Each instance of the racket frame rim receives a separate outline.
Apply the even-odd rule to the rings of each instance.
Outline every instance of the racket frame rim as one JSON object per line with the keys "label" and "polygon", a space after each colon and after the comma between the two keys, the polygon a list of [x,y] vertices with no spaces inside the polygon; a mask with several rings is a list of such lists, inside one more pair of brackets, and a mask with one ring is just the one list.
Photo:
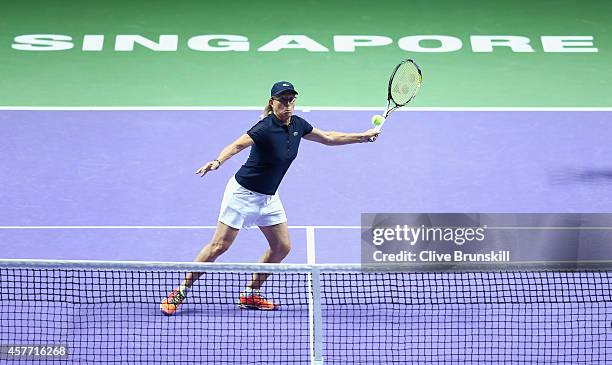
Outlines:
{"label": "racket frame rim", "polygon": [[[389,79],[388,84],[388,101],[387,112],[385,112],[385,117],[393,111],[398,108],[406,105],[412,100],[413,100],[421,86],[423,77],[422,76],[422,72],[418,64],[412,59],[408,58],[403,60],[398,64],[395,67]],[[407,103],[400,104],[395,101],[392,96],[391,92],[391,88],[393,80],[398,70],[401,66],[408,62],[412,63],[416,68],[418,72],[419,76],[419,83],[415,92],[410,99],[405,102]],[[391,101],[395,104],[395,107],[388,109]]]}

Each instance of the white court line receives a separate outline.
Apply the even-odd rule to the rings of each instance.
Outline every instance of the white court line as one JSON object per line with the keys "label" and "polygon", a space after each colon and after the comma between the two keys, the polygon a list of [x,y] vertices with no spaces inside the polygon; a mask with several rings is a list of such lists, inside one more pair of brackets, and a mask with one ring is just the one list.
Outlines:
{"label": "white court line", "polygon": [[[17,111],[262,111],[262,106],[0,106],[0,110]],[[399,112],[421,112],[425,111],[456,112],[467,112],[471,111],[478,112],[608,112],[612,111],[612,107],[407,107],[398,109]],[[339,106],[300,106],[295,109],[302,112],[317,111],[384,111],[385,107],[361,107]]]}
{"label": "white court line", "polygon": [[[93,226],[88,226],[0,226],[0,230],[92,230],[114,230],[112,229],[136,230],[140,229],[147,230],[187,230],[210,229],[215,229],[217,226]],[[487,229],[498,230],[612,230],[612,227],[584,226],[567,227],[561,226],[539,227],[499,226],[486,226]],[[287,227],[290,229],[305,229],[307,233],[307,243],[311,241],[314,245],[315,237],[315,229],[341,229],[348,230],[365,228],[360,226],[328,226],[306,225],[296,225]],[[313,261],[308,264],[314,264],[315,251],[313,245],[312,252]]]}
{"label": "white court line", "polygon": [[183,229],[213,229],[217,226],[0,226],[0,229],[9,230],[63,230],[61,229],[70,230],[85,230],[89,229],[93,230],[116,229],[158,229],[162,230]]}
{"label": "white court line", "polygon": [[558,227],[551,226],[553,227],[512,227],[508,226],[508,227],[501,226],[499,227],[487,227],[487,229],[504,230],[612,230],[612,227],[607,227],[601,226],[603,227],[591,226],[579,226],[571,227],[573,226],[565,227],[560,226]]}
{"label": "white court line", "polygon": [[307,264],[312,265],[316,264],[315,235],[315,228],[313,227],[307,227],[306,230],[306,235],[307,257]]}
{"label": "white court line", "polygon": [[[317,321],[316,315],[321,315],[320,310],[320,295],[319,272],[315,271],[308,274],[308,277],[310,285],[308,285],[309,295],[308,300],[309,326],[309,345],[311,364],[316,364],[320,357],[321,351],[319,350],[321,331],[316,331],[315,328],[321,323]],[[315,257],[315,227],[306,227],[307,265],[314,265],[316,260]]]}
{"label": "white court line", "polygon": [[[154,230],[156,229],[160,230],[201,229],[215,229],[217,226],[96,226],[90,225],[88,226],[0,226],[0,230],[41,230],[64,229],[68,230],[91,229],[93,230],[98,229],[150,229]],[[290,226],[287,228],[294,229],[358,229],[362,226],[314,226],[298,225],[296,226]]]}

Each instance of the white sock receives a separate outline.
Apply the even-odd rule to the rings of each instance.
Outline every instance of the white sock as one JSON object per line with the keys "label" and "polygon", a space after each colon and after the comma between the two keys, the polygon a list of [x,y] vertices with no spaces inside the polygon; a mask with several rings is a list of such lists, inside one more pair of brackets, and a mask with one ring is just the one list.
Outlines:
{"label": "white sock", "polygon": [[190,288],[188,287],[183,283],[179,286],[179,291],[184,295],[186,295],[188,292]]}
{"label": "white sock", "polygon": [[254,294],[259,294],[259,289],[254,289],[250,287],[246,287],[244,291],[243,292],[246,296],[250,296]]}

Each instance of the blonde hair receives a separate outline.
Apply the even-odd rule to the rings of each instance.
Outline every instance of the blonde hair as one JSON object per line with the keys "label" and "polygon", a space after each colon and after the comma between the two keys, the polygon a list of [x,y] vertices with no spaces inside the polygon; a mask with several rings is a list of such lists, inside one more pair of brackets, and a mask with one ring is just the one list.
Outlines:
{"label": "blonde hair", "polygon": [[260,114],[260,119],[262,119],[266,117],[272,113],[273,111],[273,109],[271,105],[271,101],[269,99],[268,102],[266,106],[265,106],[263,111],[261,115]]}

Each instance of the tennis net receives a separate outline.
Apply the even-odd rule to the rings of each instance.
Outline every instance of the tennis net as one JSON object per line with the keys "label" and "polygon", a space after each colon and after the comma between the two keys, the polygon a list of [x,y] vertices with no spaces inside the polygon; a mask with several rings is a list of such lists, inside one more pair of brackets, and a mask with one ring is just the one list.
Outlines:
{"label": "tennis net", "polygon": [[[97,262],[0,260],[1,332],[2,361],[32,361],[32,357],[5,354],[10,346],[66,345],[67,357],[38,356],[35,363],[85,363],[282,364],[608,364],[612,362],[612,273],[607,271],[453,272],[382,272],[360,271],[359,265],[297,265]],[[275,311],[240,310],[237,305],[238,297],[254,272],[272,273],[263,289],[267,297],[281,306]],[[184,303],[173,316],[161,315],[159,302],[182,281],[187,271],[205,273],[188,294]]]}

